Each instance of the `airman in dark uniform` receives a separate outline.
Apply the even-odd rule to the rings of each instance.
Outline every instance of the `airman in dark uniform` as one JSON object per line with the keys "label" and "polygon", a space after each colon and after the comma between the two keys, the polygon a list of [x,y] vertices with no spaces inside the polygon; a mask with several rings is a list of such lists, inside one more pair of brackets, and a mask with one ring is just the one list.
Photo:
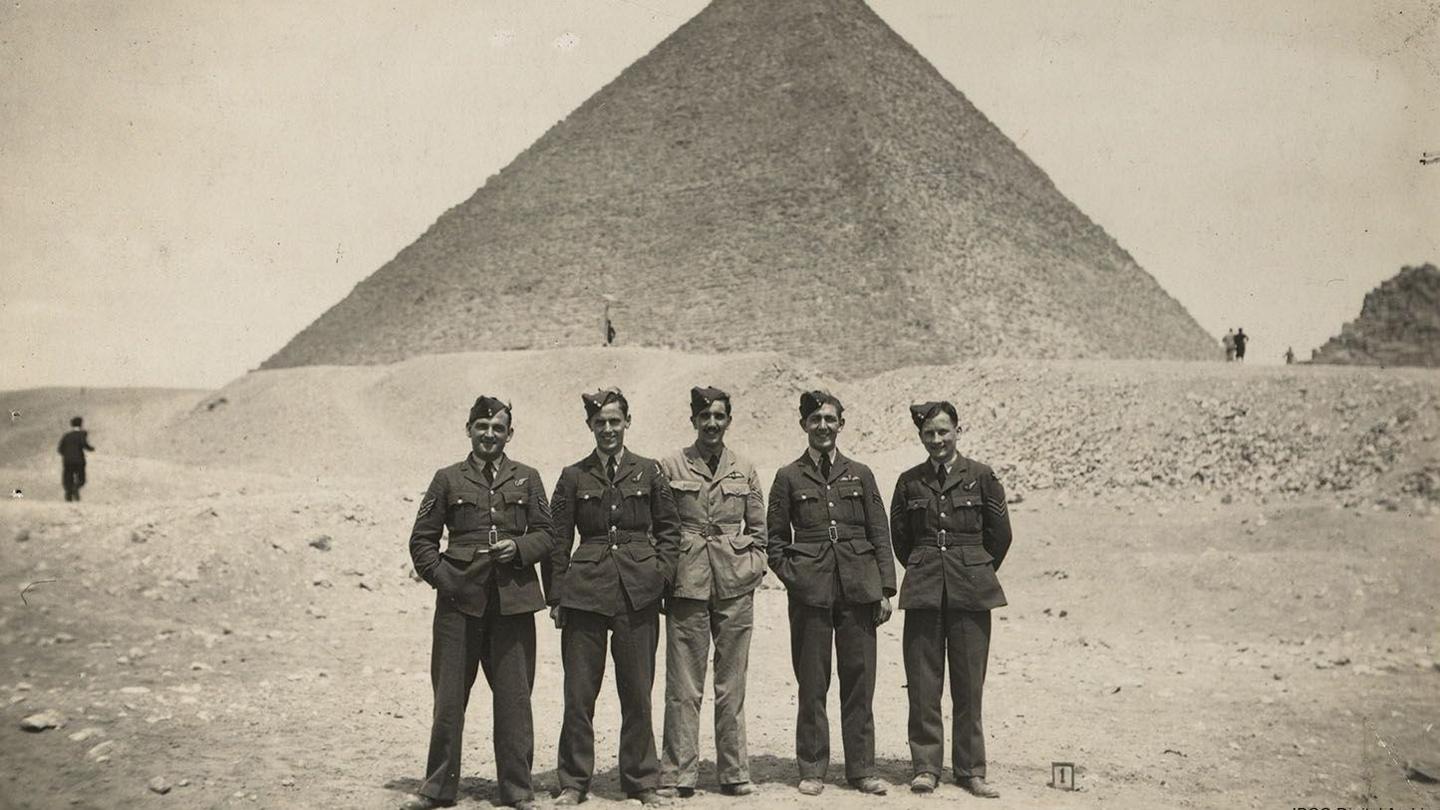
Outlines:
{"label": "airman in dark uniform", "polygon": [[[657,462],[626,450],[623,439],[630,422],[628,402],[618,388],[582,396],[597,450],[562,471],[553,495],[555,549],[546,569],[552,618],[562,630],[562,658],[564,666],[564,715],[558,755],[559,805],[574,805],[585,801],[594,769],[593,712],[604,674],[607,636],[611,644],[622,717],[619,763],[621,790],[644,804],[659,804],[659,770],[651,718],[651,702],[658,637],[659,601],[674,579],[680,543],[680,524],[670,487]],[[577,533],[580,544],[570,550]]]}
{"label": "airman in dark uniform", "polygon": [[891,616],[890,598],[896,590],[887,514],[871,469],[839,453],[835,442],[844,425],[842,403],[828,392],[812,391],[800,396],[800,426],[808,435],[809,448],[799,459],[777,471],[769,496],[767,516],[769,565],[788,590],[792,659],[799,691],[796,739],[801,794],[819,795],[829,764],[830,740],[826,703],[830,683],[832,638],[839,669],[842,730],[847,779],[858,791],[878,795],[886,793],[886,784],[875,775],[873,703],[877,663],[876,628]]}
{"label": "airman in dark uniform", "polygon": [[904,611],[903,648],[909,700],[909,737],[913,768],[912,791],[927,794],[936,788],[944,760],[941,700],[947,657],[949,662],[953,708],[952,761],[954,777],[963,788],[978,796],[995,799],[999,792],[987,784],[982,716],[982,699],[988,656],[992,609],[1007,604],[996,574],[1012,542],[1004,488],[988,466],[957,454],[956,443],[960,430],[956,409],[950,402],[928,402],[911,407],[911,414],[930,459],[900,474],[891,503],[891,524],[895,555],[906,569],[898,606]]}
{"label": "airman in dark uniform", "polygon": [[[491,689],[498,790],[497,804],[535,808],[531,783],[533,737],[531,694],[535,677],[536,640],[533,613],[545,607],[545,597],[533,566],[552,552],[553,542],[544,486],[536,470],[506,457],[504,450],[513,435],[513,412],[508,404],[484,395],[476,400],[466,423],[473,450],[467,459],[438,471],[423,496],[409,541],[411,557],[418,574],[436,589],[431,672],[435,702],[426,778],[418,793],[402,806],[412,810],[454,805],[458,792],[465,710],[479,667],[483,669]],[[438,544],[447,529],[448,542],[442,554]]]}
{"label": "airman in dark uniform", "polygon": [[718,388],[698,387],[691,389],[691,418],[697,440],[660,461],[673,491],[681,522],[681,552],[676,577],[666,605],[667,672],[661,782],[661,795],[687,797],[694,794],[698,773],[699,718],[712,636],[714,643],[715,740],[717,778],[725,795],[747,795],[755,791],[749,773],[744,707],[753,617],[754,592],[766,572],[765,502],[755,468],[726,445],[724,439],[731,422],[730,396]]}

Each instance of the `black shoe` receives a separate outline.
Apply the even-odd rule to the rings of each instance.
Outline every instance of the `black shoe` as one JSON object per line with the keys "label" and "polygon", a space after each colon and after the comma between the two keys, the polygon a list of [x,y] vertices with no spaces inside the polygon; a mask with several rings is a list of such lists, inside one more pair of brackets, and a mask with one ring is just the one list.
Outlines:
{"label": "black shoe", "polygon": [[668,799],[673,799],[677,798],[686,799],[693,797],[697,790],[692,786],[662,786],[656,792],[661,798]]}
{"label": "black shoe", "polygon": [[798,790],[801,794],[809,796],[818,796],[824,790],[824,784],[820,779],[814,778],[803,778],[799,781]]}
{"label": "black shoe", "polygon": [[755,786],[751,781],[721,785],[720,791],[722,795],[731,796],[744,796],[753,794],[756,790]]}
{"label": "black shoe", "polygon": [[555,801],[556,806],[571,806],[578,805],[586,801],[586,797],[584,793],[574,788],[565,788],[560,791]]}
{"label": "black shoe", "polygon": [[[647,789],[630,795],[629,798],[639,801],[643,806],[657,806],[664,805],[668,803],[655,789]],[[693,794],[693,787],[690,792]]]}

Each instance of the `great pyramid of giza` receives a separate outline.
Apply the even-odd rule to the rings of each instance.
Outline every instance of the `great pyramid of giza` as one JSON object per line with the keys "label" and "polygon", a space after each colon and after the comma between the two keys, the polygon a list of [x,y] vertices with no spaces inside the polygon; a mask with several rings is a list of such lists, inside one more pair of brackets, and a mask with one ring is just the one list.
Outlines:
{"label": "great pyramid of giza", "polygon": [[431,353],[598,344],[607,294],[620,343],[710,352],[772,350],[807,359],[828,373],[858,377],[891,368],[984,356],[1213,358],[1215,342],[1105,231],[1080,212],[1012,142],[860,0],[716,0],[579,107],[268,360],[264,367],[385,363]]}

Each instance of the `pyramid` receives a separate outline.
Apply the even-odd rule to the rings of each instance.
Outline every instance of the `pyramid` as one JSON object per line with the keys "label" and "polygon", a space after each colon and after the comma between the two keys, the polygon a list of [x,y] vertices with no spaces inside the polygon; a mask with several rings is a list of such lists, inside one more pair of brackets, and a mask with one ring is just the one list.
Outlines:
{"label": "pyramid", "polygon": [[1407,266],[1366,295],[1358,318],[1345,324],[1340,333],[1312,353],[1312,362],[1322,364],[1440,367],[1440,271],[1433,263],[1416,266]]}
{"label": "pyramid", "polygon": [[1105,231],[1080,212],[1012,142],[860,0],[716,0],[619,75],[266,361],[265,367],[386,363],[430,353],[591,345],[602,342],[606,300],[621,343],[707,352],[776,351],[807,360],[828,373],[854,378],[901,366],[958,362],[973,356],[1213,359],[1216,343]]}

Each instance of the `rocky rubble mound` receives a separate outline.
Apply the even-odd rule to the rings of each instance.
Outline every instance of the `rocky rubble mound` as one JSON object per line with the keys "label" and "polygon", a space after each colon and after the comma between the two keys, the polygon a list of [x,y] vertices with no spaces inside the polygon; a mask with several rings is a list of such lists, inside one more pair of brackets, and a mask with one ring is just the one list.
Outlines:
{"label": "rocky rubble mound", "polygon": [[1429,263],[1419,266],[1408,266],[1366,295],[1359,318],[1344,325],[1340,334],[1315,351],[1312,356],[1312,363],[1365,365],[1440,367],[1440,269]]}
{"label": "rocky rubble mound", "polygon": [[691,441],[686,392],[692,384],[718,385],[734,394],[736,422],[732,442],[754,460],[764,476],[799,455],[804,446],[795,401],[806,388],[828,386],[847,403],[843,448],[873,465],[884,486],[921,457],[907,407],[912,402],[945,397],[958,403],[965,429],[961,451],[995,465],[1016,493],[1056,490],[1094,495],[1172,497],[1211,492],[1239,497],[1314,493],[1417,495],[1426,484],[1410,477],[1440,461],[1440,376],[1420,369],[1273,367],[1154,361],[993,361],[904,369],[857,381],[833,381],[777,355],[690,355],[676,352],[594,349],[442,355],[378,367],[337,367],[257,372],[218,392],[230,402],[222,409],[193,408],[170,425],[155,453],[183,463],[222,465],[329,480],[354,476],[419,487],[433,469],[464,454],[463,413],[480,390],[512,399],[517,407],[515,454],[538,466],[547,482],[590,447],[577,394],[616,383],[629,393],[635,420],[629,444],[653,456]]}

